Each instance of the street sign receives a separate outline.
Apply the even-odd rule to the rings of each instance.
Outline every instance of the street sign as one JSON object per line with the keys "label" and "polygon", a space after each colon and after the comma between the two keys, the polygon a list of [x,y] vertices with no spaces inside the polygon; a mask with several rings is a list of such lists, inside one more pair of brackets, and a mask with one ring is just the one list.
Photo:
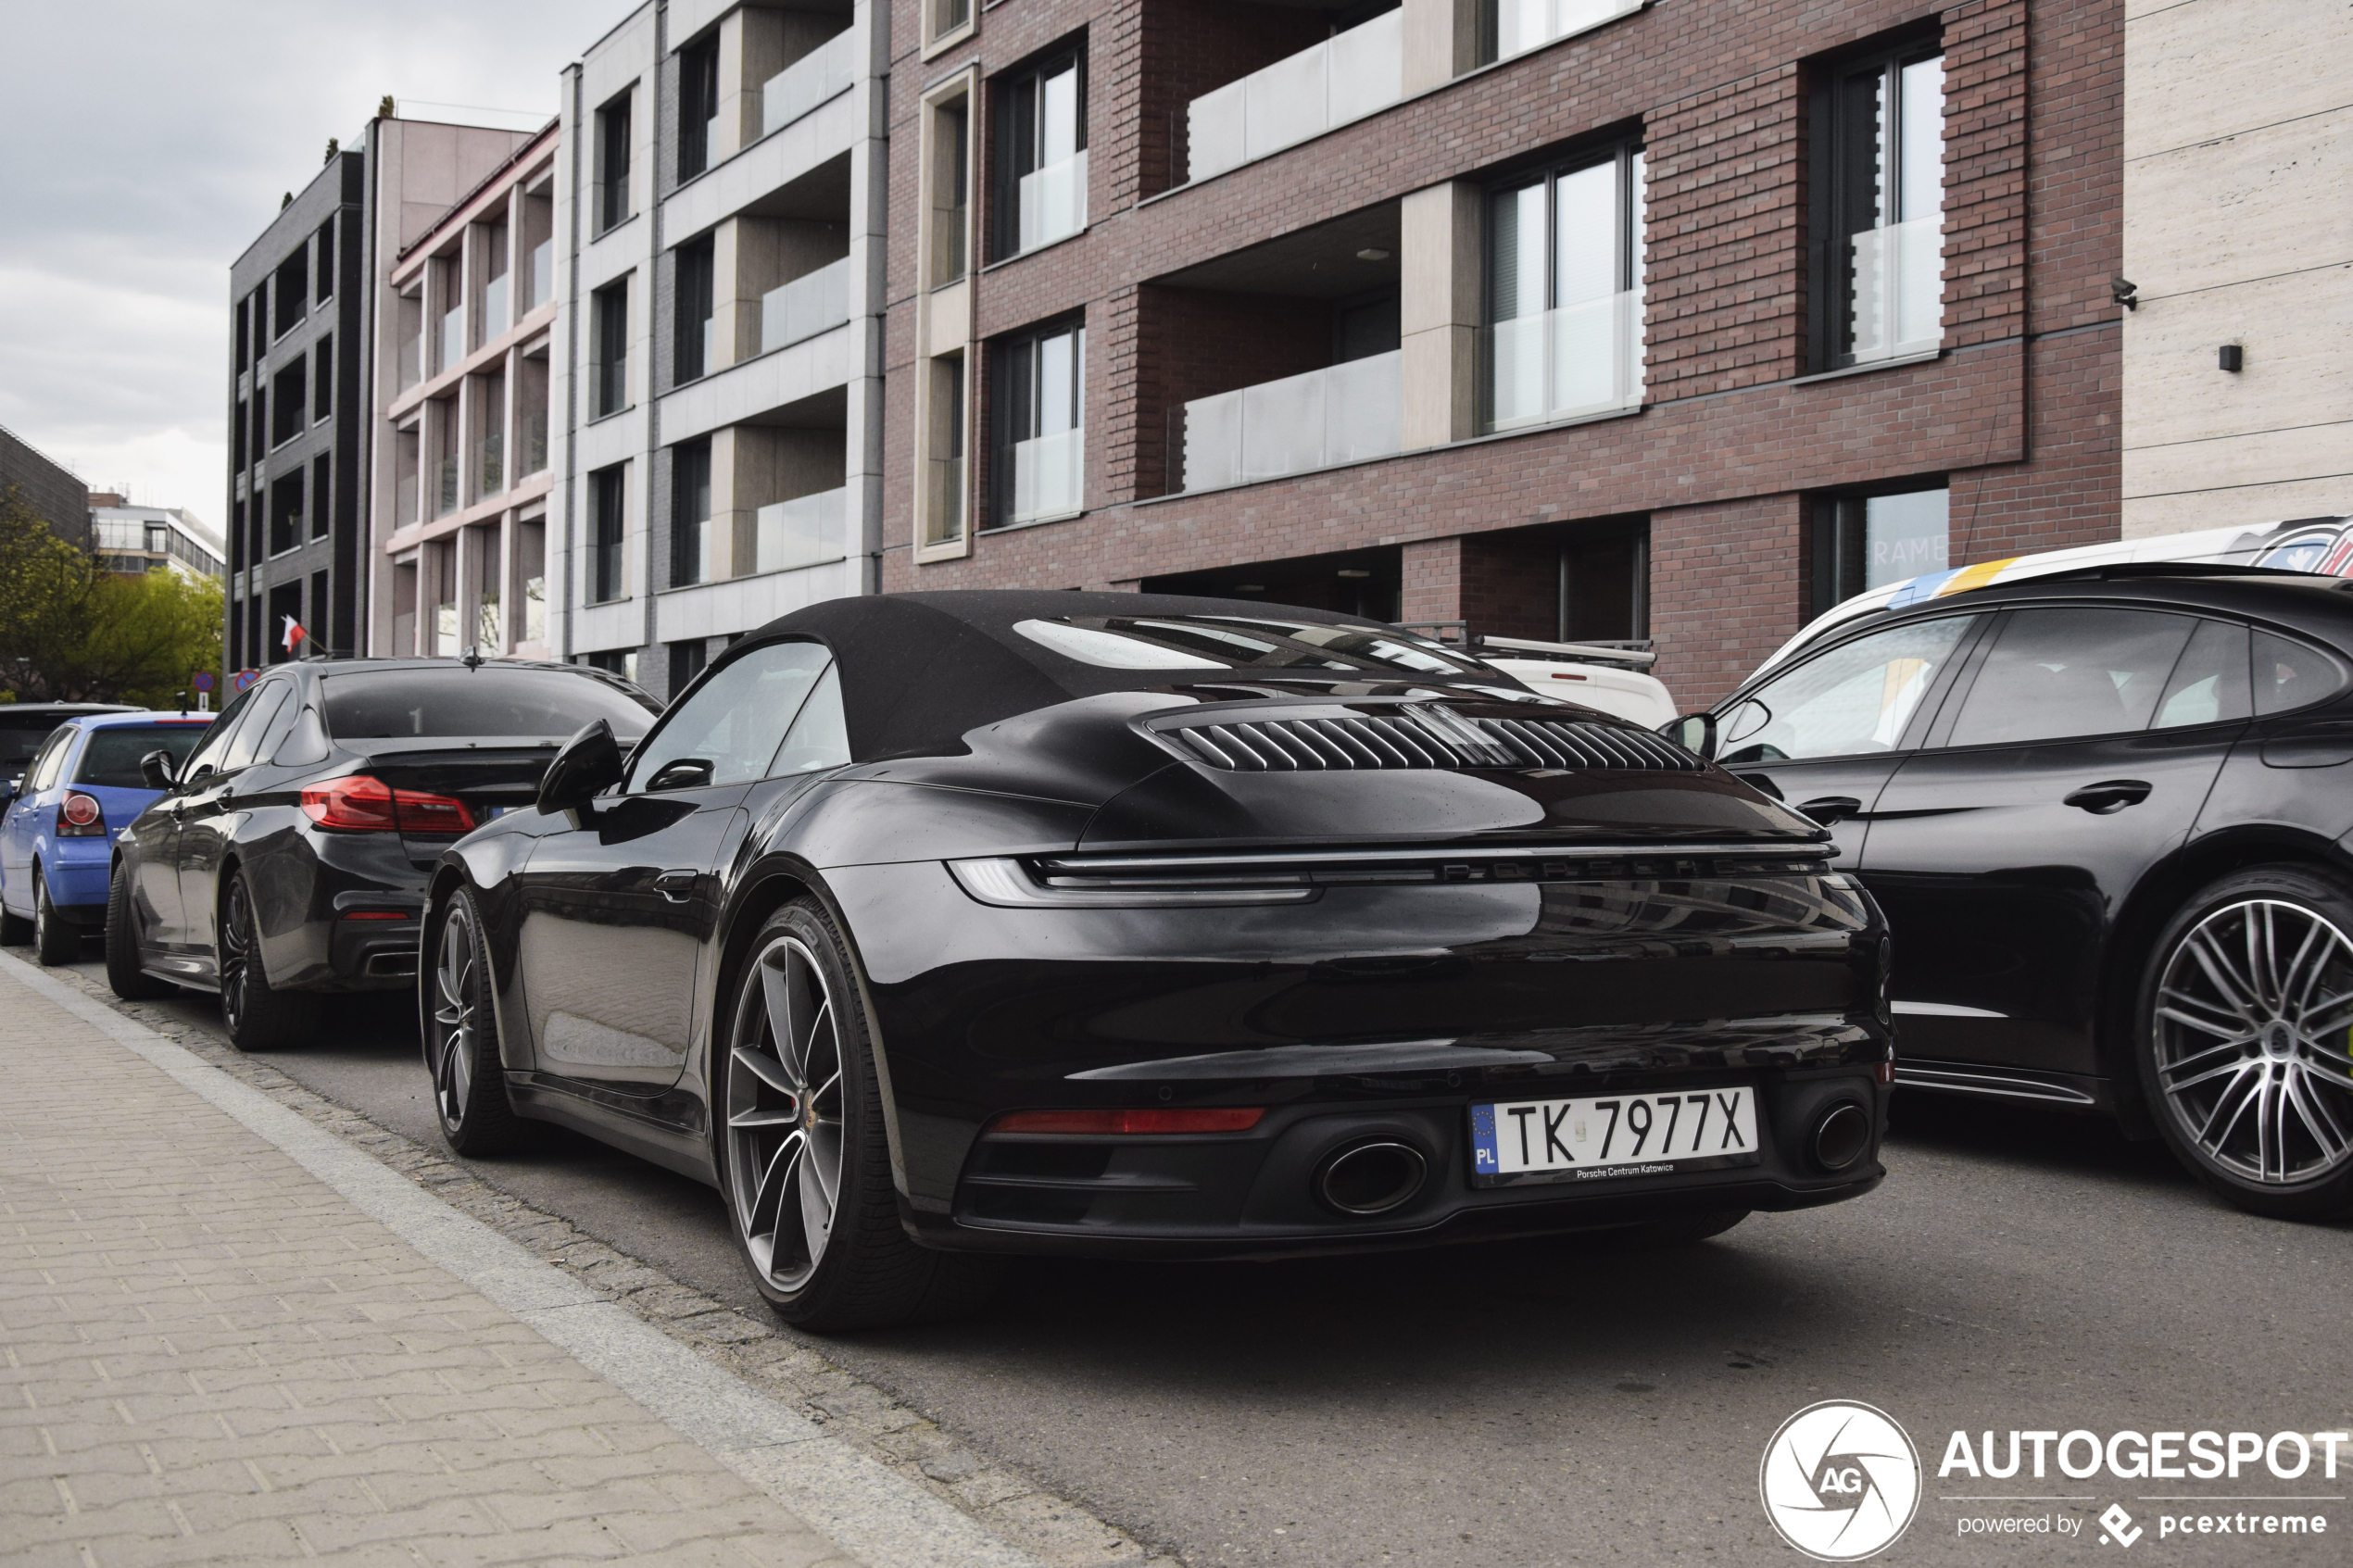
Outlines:
{"label": "street sign", "polygon": [[250,668],[239,671],[232,678],[234,688],[241,693],[247,690],[261,678],[261,671]]}
{"label": "street sign", "polygon": [[193,673],[191,681],[191,690],[201,693],[208,693],[215,689],[216,678],[210,671],[199,671]]}

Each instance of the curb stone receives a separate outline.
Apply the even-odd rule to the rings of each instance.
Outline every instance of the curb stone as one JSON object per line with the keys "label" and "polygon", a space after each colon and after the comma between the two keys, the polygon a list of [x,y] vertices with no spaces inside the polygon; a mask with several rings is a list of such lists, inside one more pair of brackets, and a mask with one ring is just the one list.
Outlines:
{"label": "curb stone", "polygon": [[1082,1505],[1042,1489],[1017,1472],[973,1452],[946,1429],[824,1357],[812,1341],[746,1314],[602,1242],[568,1221],[497,1189],[448,1157],[421,1146],[238,1050],[208,1031],[144,1004],[121,1001],[107,986],[68,967],[40,972],[142,1025],[403,1174],[453,1209],[481,1223],[704,1358],[733,1374],[1052,1568],[1184,1568],[1180,1558],[1154,1551]]}

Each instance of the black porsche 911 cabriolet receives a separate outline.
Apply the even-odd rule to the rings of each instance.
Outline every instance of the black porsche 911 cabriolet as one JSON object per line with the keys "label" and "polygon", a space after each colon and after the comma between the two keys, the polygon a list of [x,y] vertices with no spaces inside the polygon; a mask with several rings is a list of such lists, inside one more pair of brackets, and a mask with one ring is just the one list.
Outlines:
{"label": "black porsche 911 cabriolet", "polygon": [[1659,1242],[1716,1234],[1749,1212],[1834,1202],[1875,1186],[1889,1059],[1884,928],[1869,897],[1831,865],[1825,832],[1651,731],[1537,695],[1460,653],[1369,621],[1242,602],[1123,594],[958,592],[839,599],[786,615],[730,647],[628,754],[593,723],[557,755],[537,798],[445,851],[428,895],[420,991],[427,1064],[446,1136],[464,1154],[492,1149],[525,1117],[560,1123],[718,1185],[761,1292],[790,1321],[818,1329],[905,1321],[969,1304],[1006,1252],[1237,1258],[1614,1227]]}

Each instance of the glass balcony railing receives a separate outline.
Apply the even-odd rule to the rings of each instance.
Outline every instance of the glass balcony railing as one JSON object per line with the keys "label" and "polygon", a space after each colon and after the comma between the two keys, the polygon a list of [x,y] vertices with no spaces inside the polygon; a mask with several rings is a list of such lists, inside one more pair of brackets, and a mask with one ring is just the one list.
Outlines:
{"label": "glass balcony railing", "polygon": [[550,302],[554,296],[554,242],[550,239],[543,242],[532,251],[530,257],[531,294],[526,309],[535,309]]}
{"label": "glass balcony railing", "polygon": [[847,553],[848,488],[842,487],[759,508],[756,514],[757,529],[754,571],[762,573],[799,568],[843,559]]}
{"label": "glass balcony railing", "polygon": [[484,282],[483,298],[482,342],[487,344],[509,330],[511,323],[509,317],[509,309],[510,291],[509,275],[502,274]]}
{"label": "glass balcony railing", "polygon": [[477,470],[478,497],[490,497],[506,489],[503,433],[494,433],[484,436],[477,445]]}
{"label": "glass balcony railing", "polygon": [[454,511],[459,505],[459,461],[455,456],[442,458],[437,464],[438,483],[436,517]]}
{"label": "glass balcony railing", "polygon": [[1192,401],[1175,411],[1170,448],[1177,469],[1171,490],[1201,490],[1254,482],[1397,452],[1402,446],[1402,351],[1393,351]]}
{"label": "glass balcony railing", "polygon": [[445,372],[459,364],[465,357],[464,317],[462,307],[454,307],[444,313],[441,325],[440,358],[436,370]]}
{"label": "glass balcony railing", "polygon": [[1394,9],[1191,101],[1187,113],[1188,179],[1199,181],[1306,140],[1397,102],[1403,94],[1403,11]]}
{"label": "glass balcony railing", "polygon": [[1643,295],[1634,289],[1493,324],[1485,331],[1491,428],[1554,420],[1638,405],[1644,390]]}
{"label": "glass balcony railing", "polygon": [[1023,176],[1019,182],[1019,239],[1021,251],[1029,251],[1083,230],[1088,222],[1087,185],[1088,152],[1083,148],[1069,157]]}
{"label": "glass balcony railing", "polygon": [[846,323],[849,320],[849,293],[850,261],[845,257],[766,293],[761,299],[761,351],[765,353],[796,343]]}
{"label": "glass balcony railing", "polygon": [[1070,514],[1081,510],[1084,454],[1084,429],[1076,428],[1013,444],[1013,494],[1010,521],[1019,522]]}
{"label": "glass balcony railing", "polygon": [[763,87],[763,135],[776,132],[851,87],[855,75],[855,43],[852,30],[845,30],[768,80]]}
{"label": "glass balcony railing", "polygon": [[1858,363],[1931,351],[1941,344],[1943,272],[1941,212],[1901,223],[1858,232],[1850,241],[1852,303],[1850,362]]}
{"label": "glass balcony railing", "polygon": [[1504,59],[1639,10],[1646,0],[1496,0],[1497,58]]}

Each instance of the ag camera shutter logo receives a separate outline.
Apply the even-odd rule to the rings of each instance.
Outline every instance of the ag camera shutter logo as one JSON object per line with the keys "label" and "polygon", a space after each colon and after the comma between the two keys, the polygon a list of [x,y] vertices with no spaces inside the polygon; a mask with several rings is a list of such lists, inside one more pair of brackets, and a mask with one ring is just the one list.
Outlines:
{"label": "ag camera shutter logo", "polygon": [[1847,1401],[1825,1401],[1805,1408],[1783,1424],[1768,1445],[1760,1468],[1760,1496],[1769,1521],[1788,1545],[1818,1562],[1844,1562],[1869,1558],[1894,1542],[1911,1524],[1920,1499],[1922,1471],[1917,1450],[1900,1425],[1876,1407]]}

